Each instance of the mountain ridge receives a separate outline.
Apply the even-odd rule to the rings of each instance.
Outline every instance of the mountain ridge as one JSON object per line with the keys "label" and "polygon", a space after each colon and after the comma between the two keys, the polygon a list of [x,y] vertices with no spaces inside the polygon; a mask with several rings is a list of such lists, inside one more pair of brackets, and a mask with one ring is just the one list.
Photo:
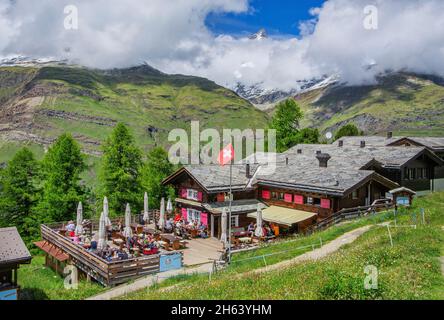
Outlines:
{"label": "mountain ridge", "polygon": [[[182,128],[189,131],[190,120],[199,120],[202,128],[253,128],[264,128],[268,121],[268,116],[230,90],[222,87],[207,79],[193,76],[166,74],[146,64],[124,69],[99,70],[70,65],[48,64],[38,66],[0,66],[0,149],[2,154],[0,162],[9,159],[11,154],[22,145],[29,145],[34,149],[45,149],[57,136],[66,131],[71,133],[80,142],[85,153],[95,156],[100,155],[101,145],[117,122],[123,122],[132,127],[137,143],[146,151],[157,145],[168,146],[167,137],[169,130],[176,128]],[[248,124],[241,119],[249,118]]]}

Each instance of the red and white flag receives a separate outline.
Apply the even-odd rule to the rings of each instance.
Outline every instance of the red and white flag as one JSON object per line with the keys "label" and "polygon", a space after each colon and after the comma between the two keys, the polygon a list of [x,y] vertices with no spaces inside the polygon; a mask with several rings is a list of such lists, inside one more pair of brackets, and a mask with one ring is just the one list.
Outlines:
{"label": "red and white flag", "polygon": [[220,151],[218,159],[220,165],[223,166],[231,162],[234,158],[234,149],[231,143],[230,144]]}

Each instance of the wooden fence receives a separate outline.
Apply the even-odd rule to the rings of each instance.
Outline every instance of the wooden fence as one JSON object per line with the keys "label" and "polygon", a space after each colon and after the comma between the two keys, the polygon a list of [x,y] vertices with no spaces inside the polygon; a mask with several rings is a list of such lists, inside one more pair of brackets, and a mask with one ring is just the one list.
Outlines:
{"label": "wooden fence", "polygon": [[[71,263],[88,275],[96,280],[104,286],[111,286],[123,283],[135,278],[150,274],[157,273],[160,271],[160,254],[150,256],[146,256],[125,260],[110,262],[90,252],[81,246],[73,242],[68,238],[60,234],[57,230],[63,230],[66,223],[54,223],[49,225],[41,225],[41,234],[43,239],[54,245],[70,256]],[[93,230],[98,225],[98,221],[92,221]],[[112,220],[113,224],[123,218],[116,218]],[[135,216],[137,222],[140,216]]]}
{"label": "wooden fence", "polygon": [[363,206],[353,208],[343,209],[328,217],[320,221],[306,229],[306,233],[310,233],[323,230],[329,227],[337,224],[344,221],[358,218],[378,211],[387,210],[395,206],[392,204],[375,204],[377,205]]}

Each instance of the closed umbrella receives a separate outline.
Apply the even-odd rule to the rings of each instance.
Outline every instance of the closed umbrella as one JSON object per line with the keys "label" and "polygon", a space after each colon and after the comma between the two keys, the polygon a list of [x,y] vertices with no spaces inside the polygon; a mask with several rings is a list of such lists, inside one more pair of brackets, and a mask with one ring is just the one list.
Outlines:
{"label": "closed umbrella", "polygon": [[105,226],[111,226],[112,224],[109,218],[109,206],[107,197],[104,197],[103,206],[103,210],[105,222]]}
{"label": "closed umbrella", "polygon": [[255,236],[260,238],[264,236],[263,227],[262,229],[263,224],[262,217],[262,209],[260,204],[258,204],[257,209],[256,228],[255,232]]}
{"label": "closed umbrella", "polygon": [[82,204],[80,201],[77,209],[77,213],[76,226],[75,233],[78,237],[79,236],[83,234],[83,224],[82,226],[83,220],[83,209]]}
{"label": "closed umbrella", "polygon": [[97,248],[100,250],[104,250],[105,249],[107,245],[106,240],[106,227],[105,216],[104,212],[102,212],[100,217],[99,224],[99,232]]}
{"label": "closed umbrella", "polygon": [[165,200],[163,197],[161,200],[160,215],[158,225],[161,230],[163,230],[165,225]]}
{"label": "closed umbrella", "polygon": [[221,233],[222,233],[220,241],[224,244],[224,247],[227,247],[227,239],[228,241],[227,234],[227,215],[226,208],[223,208],[222,212],[221,227]]}
{"label": "closed umbrella", "polygon": [[132,237],[132,230],[130,225],[131,223],[131,212],[130,205],[128,204],[126,205],[125,218],[125,226],[123,234],[126,238],[131,237]]}
{"label": "closed umbrella", "polygon": [[147,224],[149,224],[150,217],[149,216],[149,208],[148,195],[145,191],[144,198],[144,206],[143,221]]}
{"label": "closed umbrella", "polygon": [[173,210],[172,202],[170,197],[169,196],[166,209],[168,213],[171,213]]}

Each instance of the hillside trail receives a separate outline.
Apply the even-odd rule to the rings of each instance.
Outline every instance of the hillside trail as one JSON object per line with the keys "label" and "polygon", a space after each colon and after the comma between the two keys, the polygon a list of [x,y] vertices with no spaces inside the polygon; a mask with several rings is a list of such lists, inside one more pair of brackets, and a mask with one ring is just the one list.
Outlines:
{"label": "hillside trail", "polygon": [[[240,273],[234,276],[234,278],[244,277],[250,275],[263,273],[286,268],[298,263],[311,260],[316,260],[321,259],[337,251],[343,246],[352,243],[363,234],[370,230],[373,225],[368,225],[348,232],[325,244],[320,248],[305,253],[294,258],[251,271]],[[122,285],[98,295],[89,298],[86,300],[107,300],[119,297],[135,291],[148,288],[154,284],[164,281],[168,278],[176,276],[180,274],[185,274],[208,273],[212,269],[212,264],[206,264],[195,268],[191,268],[187,270],[178,270],[162,274],[160,278],[156,275],[152,275],[138,280],[131,284]],[[158,290],[163,291],[168,291],[177,288],[180,284],[166,287]]]}
{"label": "hillside trail", "polygon": [[240,275],[243,276],[250,274],[259,274],[276,270],[287,268],[295,264],[300,263],[306,261],[315,261],[324,258],[333,253],[337,251],[343,246],[349,244],[353,242],[363,234],[370,230],[371,225],[366,225],[368,226],[361,227],[348,232],[331,241],[327,243],[321,247],[312,251],[307,252],[294,258],[264,267],[248,272]]}

